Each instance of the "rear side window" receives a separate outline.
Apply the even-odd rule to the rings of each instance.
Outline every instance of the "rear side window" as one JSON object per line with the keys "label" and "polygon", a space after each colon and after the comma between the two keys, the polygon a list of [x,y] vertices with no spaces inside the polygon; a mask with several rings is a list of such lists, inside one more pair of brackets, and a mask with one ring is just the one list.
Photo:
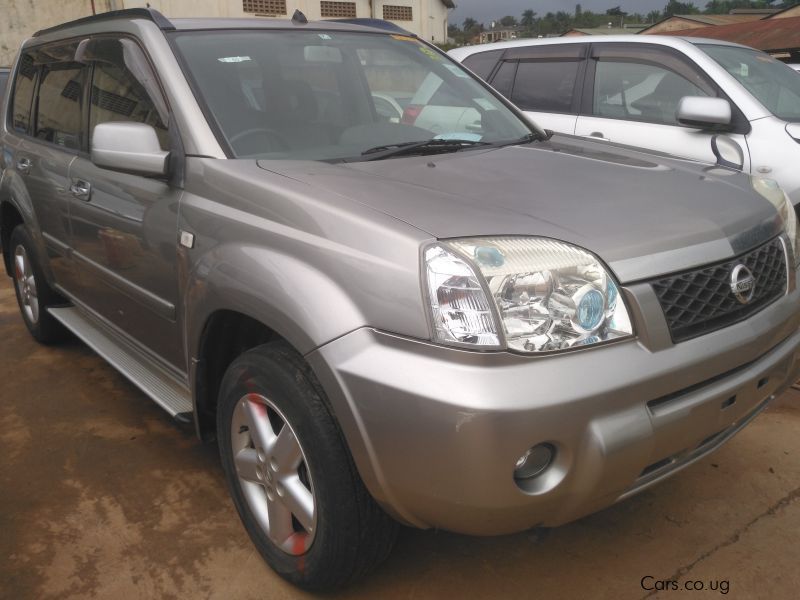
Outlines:
{"label": "rear side window", "polygon": [[36,120],[35,136],[39,139],[70,149],[82,149],[81,107],[84,67],[75,63],[55,63],[42,67],[37,104],[38,108]]}
{"label": "rear side window", "polygon": [[463,64],[483,79],[488,81],[488,79],[501,57],[503,50],[498,50],[494,51],[484,52],[474,54],[463,60]]}
{"label": "rear side window", "polygon": [[509,62],[503,62],[492,80],[491,84],[499,93],[510,99],[518,64],[515,60]]}
{"label": "rear side window", "polygon": [[32,56],[29,54],[24,54],[20,60],[14,85],[12,106],[11,127],[14,131],[21,133],[26,133],[29,131],[31,122],[31,110],[34,90],[36,70]]}
{"label": "rear side window", "polygon": [[520,61],[511,99],[523,110],[560,113],[571,113],[580,63],[576,61]]}

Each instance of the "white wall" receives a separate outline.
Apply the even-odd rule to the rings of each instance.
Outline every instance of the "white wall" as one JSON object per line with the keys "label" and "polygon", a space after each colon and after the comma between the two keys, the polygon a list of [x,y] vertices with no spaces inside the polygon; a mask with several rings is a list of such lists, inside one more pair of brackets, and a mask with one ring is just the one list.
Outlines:
{"label": "white wall", "polygon": [[[92,0],[0,0],[0,66],[11,65],[20,44],[38,30],[92,14]],[[443,43],[447,38],[447,24],[448,10],[440,0],[360,0],[356,0],[358,18],[383,18],[383,4],[412,7],[414,21],[397,21],[398,25],[418,35],[425,40]],[[144,7],[149,2],[151,6],[169,17],[252,17],[242,11],[242,0],[94,0],[95,10],[99,12],[124,8]],[[287,0],[287,19],[299,8],[309,19],[316,20],[321,18],[319,0]]]}

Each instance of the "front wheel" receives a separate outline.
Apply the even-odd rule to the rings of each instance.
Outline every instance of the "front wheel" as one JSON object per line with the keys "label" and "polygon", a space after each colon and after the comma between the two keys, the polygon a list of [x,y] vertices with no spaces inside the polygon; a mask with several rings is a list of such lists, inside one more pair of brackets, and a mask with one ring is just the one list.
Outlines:
{"label": "front wheel", "polygon": [[269,343],[244,354],[232,363],[225,375],[220,390],[217,423],[219,446],[224,470],[238,512],[253,542],[268,564],[281,576],[300,587],[318,591],[336,589],[364,575],[388,556],[395,539],[398,526],[377,505],[368,493],[356,470],[341,433],[308,366],[299,355],[282,343]]}

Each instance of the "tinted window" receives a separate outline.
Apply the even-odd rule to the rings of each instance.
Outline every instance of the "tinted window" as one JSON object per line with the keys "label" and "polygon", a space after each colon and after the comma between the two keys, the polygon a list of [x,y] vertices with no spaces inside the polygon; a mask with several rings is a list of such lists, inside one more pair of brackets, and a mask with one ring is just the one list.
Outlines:
{"label": "tinted window", "polygon": [[474,54],[463,60],[463,64],[483,79],[487,81],[504,51],[500,50],[496,51],[484,52]]}
{"label": "tinted window", "polygon": [[81,99],[84,67],[73,63],[56,64],[45,65],[42,69],[38,97],[38,110],[36,120],[36,137],[66,148],[77,149],[82,148],[81,123]]}
{"label": "tinted window", "polygon": [[683,76],[667,68],[653,64],[634,62],[622,62],[601,60],[597,63],[593,99],[593,114],[597,116],[672,125],[678,125],[676,114],[680,100],[686,96],[707,96],[711,94]]}
{"label": "tinted window", "polygon": [[13,96],[12,123],[12,127],[16,132],[25,133],[29,131],[31,120],[31,109],[35,80],[36,69],[32,58],[29,54],[25,54],[21,58],[17,72]]}
{"label": "tinted window", "polygon": [[516,79],[513,90],[512,99],[523,110],[566,113],[571,112],[579,64],[577,61],[556,61],[552,62],[538,61],[524,61],[519,63]]}
{"label": "tinted window", "polygon": [[6,86],[8,78],[8,72],[6,71],[0,70],[0,99],[4,96]]}
{"label": "tinted window", "polygon": [[111,122],[132,122],[148,124],[154,127],[162,147],[165,151],[169,147],[167,127],[163,122],[154,104],[143,87],[128,70],[115,65],[105,64],[97,64],[95,68],[92,89],[90,113],[90,129],[92,133],[96,124]]}
{"label": "tinted window", "polygon": [[517,61],[503,62],[491,82],[492,86],[503,95],[510,98],[513,85],[517,69]]}

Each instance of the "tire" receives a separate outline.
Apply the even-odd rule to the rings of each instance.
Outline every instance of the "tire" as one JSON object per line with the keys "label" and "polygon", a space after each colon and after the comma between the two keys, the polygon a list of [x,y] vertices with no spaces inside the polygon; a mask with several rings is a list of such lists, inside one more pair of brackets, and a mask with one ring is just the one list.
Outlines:
{"label": "tire", "polygon": [[290,582],[306,590],[329,591],[342,587],[364,576],[388,556],[395,541],[399,526],[372,499],[359,476],[342,434],[324,398],[324,394],[310,369],[301,356],[283,343],[273,342],[244,353],[231,364],[222,381],[217,412],[217,433],[223,468],[235,505],[246,530],[261,555],[274,571]]}
{"label": "tire", "polygon": [[11,256],[12,274],[17,300],[24,322],[32,336],[41,344],[51,344],[63,340],[67,334],[66,329],[46,310],[50,307],[61,305],[66,303],[62,297],[51,288],[44,276],[32,238],[25,225],[21,224],[14,228],[10,237],[9,251]]}

